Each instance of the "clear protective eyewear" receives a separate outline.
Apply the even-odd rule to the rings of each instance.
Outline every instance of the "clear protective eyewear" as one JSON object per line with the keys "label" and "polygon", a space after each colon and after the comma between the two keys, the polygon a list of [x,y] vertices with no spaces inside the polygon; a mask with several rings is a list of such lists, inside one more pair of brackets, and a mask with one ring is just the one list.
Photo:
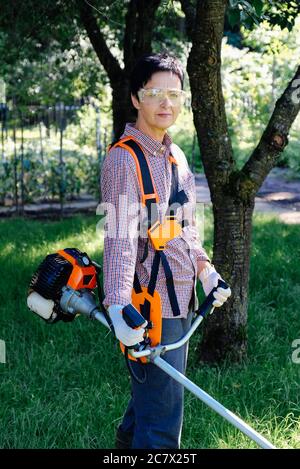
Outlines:
{"label": "clear protective eyewear", "polygon": [[184,104],[186,97],[186,92],[182,90],[177,89],[153,88],[146,89],[140,89],[137,94],[141,102],[152,104],[160,104],[167,97],[169,101],[174,106],[178,106]]}

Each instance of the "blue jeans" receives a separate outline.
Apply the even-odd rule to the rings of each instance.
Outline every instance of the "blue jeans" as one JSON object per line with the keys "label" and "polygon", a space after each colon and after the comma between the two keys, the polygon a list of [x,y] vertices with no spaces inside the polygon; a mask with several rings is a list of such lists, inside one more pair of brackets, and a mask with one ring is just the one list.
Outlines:
{"label": "blue jeans", "polygon": [[[180,448],[180,443],[183,417],[184,389],[182,385],[177,382],[162,370],[151,363],[141,365],[135,362],[130,361],[135,373],[141,377],[141,367],[146,369],[147,377],[145,383],[141,384],[131,378],[131,398],[119,429],[132,435],[132,448],[160,449],[165,448]],[[177,341],[189,330],[192,318],[192,311],[186,319],[162,319],[162,344],[171,343]],[[185,373],[188,353],[188,342],[180,348],[166,353],[162,358],[183,374]]]}

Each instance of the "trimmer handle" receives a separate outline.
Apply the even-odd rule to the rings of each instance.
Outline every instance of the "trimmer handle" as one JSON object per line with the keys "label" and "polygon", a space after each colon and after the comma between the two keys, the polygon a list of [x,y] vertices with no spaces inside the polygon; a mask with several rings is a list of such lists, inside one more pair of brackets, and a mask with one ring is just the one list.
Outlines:
{"label": "trimmer handle", "polygon": [[200,315],[205,318],[212,306],[213,301],[215,300],[214,293],[220,287],[221,287],[225,289],[229,288],[229,285],[225,282],[219,278],[217,287],[214,287],[209,294],[205,299],[196,312],[197,315]]}
{"label": "trimmer handle", "polygon": [[132,304],[128,304],[123,308],[122,312],[123,318],[129,327],[133,328],[134,329],[144,326],[148,323],[145,319],[139,312]]}

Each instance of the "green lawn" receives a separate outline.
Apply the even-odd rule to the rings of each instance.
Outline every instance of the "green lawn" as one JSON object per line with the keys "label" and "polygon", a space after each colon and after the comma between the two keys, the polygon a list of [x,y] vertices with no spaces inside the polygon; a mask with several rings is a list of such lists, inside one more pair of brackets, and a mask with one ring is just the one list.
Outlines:
{"label": "green lawn", "polygon": [[[99,323],[91,323],[81,316],[70,324],[48,325],[28,310],[26,304],[27,289],[31,276],[40,262],[47,254],[66,247],[75,247],[87,251],[94,260],[101,262],[102,241],[95,228],[98,218],[78,216],[61,222],[45,222],[16,219],[0,220],[0,245],[2,274],[0,278],[0,339],[6,341],[7,364],[0,364],[0,448],[113,448],[115,428],[120,421],[129,396],[129,377],[118,344]],[[292,362],[292,342],[300,336],[299,300],[300,296],[299,226],[287,226],[266,215],[256,215],[254,221],[251,269],[249,316],[249,351],[247,360],[244,364],[211,368],[196,362],[196,349],[200,335],[194,336],[191,341],[188,375],[192,380],[280,447],[300,447],[300,365]],[[255,448],[255,444],[186,391],[185,418],[182,439],[182,448]],[[206,248],[210,251],[212,230],[210,213],[206,218]]]}

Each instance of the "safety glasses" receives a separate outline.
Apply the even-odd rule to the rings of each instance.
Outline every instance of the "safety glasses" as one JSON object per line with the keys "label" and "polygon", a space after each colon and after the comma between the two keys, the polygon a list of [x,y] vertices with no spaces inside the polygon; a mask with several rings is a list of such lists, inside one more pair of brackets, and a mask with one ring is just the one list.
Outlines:
{"label": "safety glasses", "polygon": [[140,89],[137,94],[141,102],[152,104],[159,104],[165,100],[166,97],[168,100],[173,106],[179,106],[183,104],[186,98],[186,92],[182,90],[176,89],[154,88],[149,88],[145,89]]}

